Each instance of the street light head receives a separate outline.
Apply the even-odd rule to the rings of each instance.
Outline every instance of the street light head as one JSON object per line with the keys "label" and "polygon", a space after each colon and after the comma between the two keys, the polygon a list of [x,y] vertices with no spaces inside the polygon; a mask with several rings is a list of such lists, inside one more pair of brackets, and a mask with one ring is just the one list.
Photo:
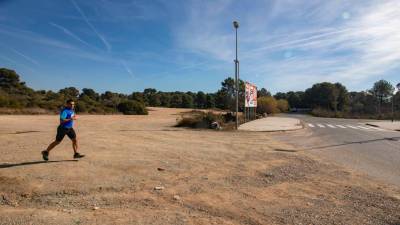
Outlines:
{"label": "street light head", "polygon": [[239,28],[239,24],[236,20],[235,22],[234,20],[233,25],[235,29]]}

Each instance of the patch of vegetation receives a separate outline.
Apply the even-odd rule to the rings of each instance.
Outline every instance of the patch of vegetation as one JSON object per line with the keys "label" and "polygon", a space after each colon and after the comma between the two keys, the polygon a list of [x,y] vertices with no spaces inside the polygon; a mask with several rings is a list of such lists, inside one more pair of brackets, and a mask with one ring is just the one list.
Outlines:
{"label": "patch of vegetation", "polygon": [[[317,117],[338,118],[346,118],[351,119],[349,118],[358,119],[374,119],[387,120],[391,120],[393,116],[391,112],[389,112],[378,114],[364,114],[340,111],[336,112],[329,110],[328,110],[321,108],[317,108],[312,110],[310,114]],[[394,114],[394,118],[400,118],[400,112],[395,112]]]}
{"label": "patch of vegetation", "polygon": [[267,97],[262,97],[258,98],[257,103],[257,112],[261,114],[267,113],[268,114],[272,114],[277,113],[279,112],[278,105],[278,104],[275,98],[270,96],[265,96]]}
{"label": "patch of vegetation", "polygon": [[121,102],[118,106],[118,110],[124,114],[125,115],[148,115],[148,112],[144,104],[140,102],[132,100],[126,100],[128,101]]}
{"label": "patch of vegetation", "polygon": [[[130,94],[124,94],[107,91],[103,93],[98,93],[94,90],[89,88],[83,88],[81,91],[74,87],[68,87],[61,89],[57,92],[42,90],[34,90],[21,81],[19,76],[15,71],[4,68],[0,68],[0,109],[0,113],[36,113],[37,110],[25,110],[35,108],[44,110],[44,112],[53,113],[57,113],[64,104],[67,99],[73,99],[76,103],[76,110],[78,113],[101,114],[112,114],[116,113],[135,114],[146,114],[145,110],[140,108],[142,106],[180,108],[187,108],[208,109],[217,108],[225,110],[230,110],[234,109],[235,96],[234,87],[234,79],[228,78],[221,82],[221,89],[214,93],[205,93],[201,91],[196,93],[192,92],[162,92],[152,88],[147,88],[142,92],[134,92]],[[240,89],[239,93],[240,101],[244,102],[244,82],[240,80]],[[260,95],[271,95],[266,89],[261,89]],[[134,108],[133,110],[126,109],[127,107]],[[240,106],[240,112],[244,109]],[[135,102],[128,103],[130,100]]]}
{"label": "patch of vegetation", "polygon": [[[76,109],[77,113],[101,114],[112,114],[116,113],[133,114],[147,114],[145,107],[149,106],[156,107],[188,108],[207,109],[217,108],[222,110],[235,111],[235,82],[233,78],[228,78],[221,82],[221,87],[216,93],[192,92],[162,92],[152,88],[147,88],[142,92],[134,92],[130,94],[124,94],[107,91],[103,93],[98,93],[92,89],[86,88],[79,90],[74,87],[68,87],[61,89],[57,92],[42,90],[34,90],[21,81],[19,76],[15,71],[0,67],[0,114],[32,114],[57,113],[68,98],[76,101]],[[394,104],[395,118],[400,120],[400,92],[394,95],[394,87],[389,81],[381,80],[376,82],[370,90],[358,92],[348,92],[345,86],[340,83],[331,83],[327,82],[317,83],[304,91],[290,92],[285,93],[279,92],[272,96],[264,87],[257,91],[258,101],[257,113],[262,114],[266,113],[270,114],[288,111],[290,109],[297,111],[311,111],[314,116],[355,118],[391,119],[392,106]],[[245,86],[243,81],[239,79],[239,102],[244,102]],[[243,104],[239,104],[239,112],[244,112]]]}
{"label": "patch of vegetation", "polygon": [[221,125],[225,124],[225,120],[223,115],[220,113],[218,113],[210,111],[207,112],[198,110],[193,110],[193,111],[182,113],[181,117],[177,121],[176,127],[202,128],[205,129],[212,128],[212,123],[216,122],[220,125]]}
{"label": "patch of vegetation", "polygon": [[292,92],[292,91],[285,93],[279,92],[273,96],[277,99],[284,99],[288,101],[290,108],[297,109],[302,108],[311,109],[311,114],[315,116],[328,117],[353,118],[386,119],[392,119],[392,105],[394,106],[395,118],[400,120],[400,92],[394,93],[394,86],[389,82],[384,80],[380,80],[375,82],[371,89],[365,91],[355,92],[348,92],[345,86],[339,83],[332,83],[326,82],[314,84],[311,88],[309,88],[304,91]]}

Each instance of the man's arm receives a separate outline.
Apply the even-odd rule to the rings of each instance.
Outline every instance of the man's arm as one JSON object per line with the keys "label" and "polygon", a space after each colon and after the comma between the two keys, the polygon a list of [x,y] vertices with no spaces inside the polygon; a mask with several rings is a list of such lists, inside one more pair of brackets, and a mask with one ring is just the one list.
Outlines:
{"label": "man's arm", "polygon": [[72,120],[74,120],[72,118],[70,119],[61,119],[61,123],[63,124]]}
{"label": "man's arm", "polygon": [[67,119],[66,116],[67,118],[67,111],[66,113],[65,111],[61,113],[60,118],[61,123],[63,124],[72,120],[75,120],[76,118],[75,113],[71,118]]}

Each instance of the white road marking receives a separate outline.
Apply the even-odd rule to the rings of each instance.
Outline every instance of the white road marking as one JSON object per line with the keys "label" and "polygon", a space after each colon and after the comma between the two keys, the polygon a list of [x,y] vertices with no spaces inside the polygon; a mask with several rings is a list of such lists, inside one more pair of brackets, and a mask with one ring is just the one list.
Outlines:
{"label": "white road marking", "polygon": [[357,126],[357,127],[367,130],[371,129],[370,128],[362,126]]}
{"label": "white road marking", "polygon": [[380,128],[374,127],[371,126],[370,129],[372,129],[380,131],[385,131],[385,130]]}
{"label": "white road marking", "polygon": [[354,126],[350,125],[345,125],[350,128],[359,130],[361,128],[358,128]]}
{"label": "white road marking", "polygon": [[377,127],[369,126],[354,125],[348,124],[343,125],[335,124],[324,124],[316,123],[318,124],[307,123],[308,127],[313,128],[319,127],[320,128],[327,128],[327,127],[335,129],[338,128],[344,129],[351,128],[356,130],[375,131],[396,132],[394,131],[393,131],[382,129]]}

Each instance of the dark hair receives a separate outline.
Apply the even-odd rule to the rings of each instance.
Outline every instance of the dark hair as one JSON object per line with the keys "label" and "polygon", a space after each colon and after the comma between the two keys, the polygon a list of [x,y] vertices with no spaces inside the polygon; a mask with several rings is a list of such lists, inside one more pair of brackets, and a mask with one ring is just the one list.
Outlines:
{"label": "dark hair", "polygon": [[70,99],[65,102],[68,104],[70,104],[75,101],[71,99]]}

